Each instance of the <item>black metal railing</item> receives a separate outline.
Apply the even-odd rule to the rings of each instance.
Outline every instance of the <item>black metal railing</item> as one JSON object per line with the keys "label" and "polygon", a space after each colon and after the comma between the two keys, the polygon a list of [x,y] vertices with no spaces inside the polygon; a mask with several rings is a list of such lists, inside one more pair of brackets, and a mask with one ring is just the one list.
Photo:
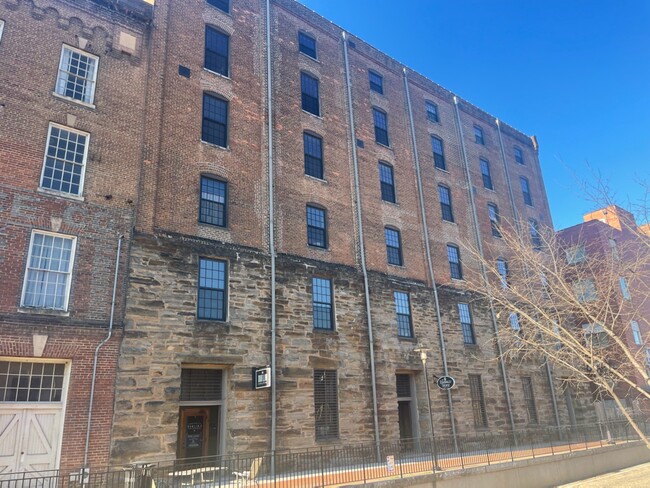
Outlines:
{"label": "black metal railing", "polygon": [[[451,470],[603,448],[609,445],[636,441],[640,438],[626,420],[603,423],[562,428],[550,427],[533,428],[512,432],[493,434],[488,432],[452,437],[422,438],[373,443],[268,452],[251,452],[99,469],[79,470],[75,472],[46,471],[0,474],[0,488],[210,488],[250,486],[281,488],[312,488],[411,476],[445,470]],[[640,419],[637,424],[645,434],[650,434],[650,423]]]}

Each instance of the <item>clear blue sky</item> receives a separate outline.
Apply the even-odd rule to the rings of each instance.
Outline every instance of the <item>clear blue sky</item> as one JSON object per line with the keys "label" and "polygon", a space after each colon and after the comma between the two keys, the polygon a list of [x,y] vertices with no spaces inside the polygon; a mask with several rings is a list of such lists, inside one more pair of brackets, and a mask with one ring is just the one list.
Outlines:
{"label": "clear blue sky", "polygon": [[593,173],[601,174],[618,200],[625,204],[642,196],[638,181],[650,182],[650,0],[404,0],[397,2],[386,0],[299,0],[305,5],[403,63],[524,132],[539,137],[540,157],[555,227],[559,229],[581,222],[583,214],[597,206],[581,197],[578,178],[594,180]]}

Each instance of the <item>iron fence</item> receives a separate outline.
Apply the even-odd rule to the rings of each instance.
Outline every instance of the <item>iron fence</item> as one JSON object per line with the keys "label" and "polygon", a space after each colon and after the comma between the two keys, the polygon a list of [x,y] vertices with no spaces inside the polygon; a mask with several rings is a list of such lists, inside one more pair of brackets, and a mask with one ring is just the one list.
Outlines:
{"label": "iron fence", "polygon": [[[160,462],[99,469],[81,469],[75,472],[45,471],[0,474],[0,488],[212,488],[248,486],[283,488],[313,488],[374,481],[391,478],[400,478],[444,470],[451,470],[596,449],[637,440],[639,436],[625,420],[564,428],[543,427],[496,434],[487,432],[464,436],[408,439],[389,442],[326,446],[318,448],[265,452],[253,452]],[[650,434],[650,423],[642,420],[637,423],[645,434]]]}

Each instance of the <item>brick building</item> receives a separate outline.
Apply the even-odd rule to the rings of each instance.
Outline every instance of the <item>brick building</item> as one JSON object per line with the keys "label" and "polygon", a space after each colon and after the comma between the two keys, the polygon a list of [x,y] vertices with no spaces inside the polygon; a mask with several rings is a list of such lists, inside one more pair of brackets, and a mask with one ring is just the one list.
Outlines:
{"label": "brick building", "polygon": [[[577,269],[586,268],[587,272],[582,274],[578,271],[574,286],[579,281],[579,289],[588,308],[591,302],[608,313],[600,314],[604,321],[619,337],[640,365],[645,365],[646,373],[650,375],[650,326],[646,318],[650,315],[650,304],[647,299],[650,282],[650,264],[647,258],[650,247],[650,238],[646,232],[647,225],[637,225],[635,218],[631,213],[615,205],[611,205],[585,215],[583,223],[558,231],[558,242],[565,249],[567,264]],[[650,410],[647,399],[632,387],[619,380],[614,390],[630,410],[637,414],[647,414]],[[604,392],[594,391],[595,405],[599,420],[606,420],[623,416],[613,397]],[[648,391],[648,383],[638,370],[631,368],[629,361],[624,361],[616,368],[631,379],[639,387]],[[609,354],[615,357],[623,357],[612,341],[603,338],[603,357],[607,357],[607,349],[613,349]],[[584,329],[586,320],[580,320],[575,325]],[[607,302],[607,309],[599,306]],[[591,313],[591,317],[600,315]]]}
{"label": "brick building", "polygon": [[[82,464],[93,358],[97,346],[107,336],[118,236],[123,235],[112,339],[100,349],[89,463],[116,463],[274,448],[279,449],[430,435],[428,402],[417,345],[427,347],[433,421],[437,436],[581,422],[591,418],[590,399],[572,397],[541,363],[507,364],[499,359],[494,329],[511,326],[468,292],[464,277],[482,271],[465,246],[478,246],[488,259],[508,258],[491,222],[516,219],[533,240],[539,227],[552,225],[538,158],[536,141],[392,59],[293,0],[157,0],[153,9],[137,0],[0,0],[4,32],[0,41],[0,67],[17,66],[19,57],[38,49],[37,63],[1,71],[0,109],[3,219],[1,364],[64,363],[59,415],[63,422],[61,466]],[[34,236],[55,237],[76,251],[64,269],[64,304],[35,302],[30,282]],[[86,137],[81,177],[62,190],[62,176],[44,178],[52,136],[49,127]],[[78,95],[59,94],[63,48],[95,62]],[[251,369],[271,367],[271,388],[252,389]],[[434,376],[454,376],[457,387],[447,392],[435,388]],[[0,407],[12,415],[17,403],[0,400]],[[39,403],[22,402],[26,415]]]}
{"label": "brick building", "polygon": [[[0,9],[0,277],[0,472],[7,474],[15,471],[78,468],[85,463],[99,465],[108,463],[116,366],[124,307],[127,254],[138,193],[146,77],[145,44],[152,8],[138,1],[113,2],[112,9],[106,3],[86,1],[1,0]],[[118,241],[122,236],[114,313],[116,326],[109,338]],[[85,443],[90,413],[90,395],[94,391],[89,443]],[[96,375],[92,375],[97,350]]]}

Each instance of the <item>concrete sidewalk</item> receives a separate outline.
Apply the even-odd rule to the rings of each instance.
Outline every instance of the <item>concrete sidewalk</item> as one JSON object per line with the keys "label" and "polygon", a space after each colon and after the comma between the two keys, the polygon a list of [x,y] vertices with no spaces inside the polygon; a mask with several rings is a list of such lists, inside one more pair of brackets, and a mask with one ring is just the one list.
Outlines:
{"label": "concrete sidewalk", "polygon": [[614,487],[619,488],[637,488],[650,486],[650,462],[591,478],[568,484],[562,485],[556,488],[610,488]]}

